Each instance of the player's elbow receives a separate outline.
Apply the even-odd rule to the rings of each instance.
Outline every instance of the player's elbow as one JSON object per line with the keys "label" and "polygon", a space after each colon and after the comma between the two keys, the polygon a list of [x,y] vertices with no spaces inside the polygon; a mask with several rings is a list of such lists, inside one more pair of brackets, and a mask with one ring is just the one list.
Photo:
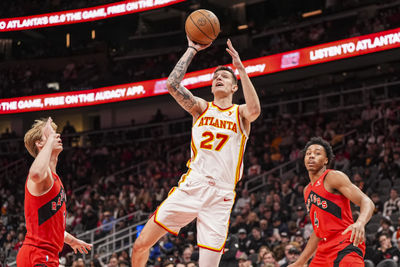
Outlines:
{"label": "player's elbow", "polygon": [[177,86],[178,88],[179,83],[177,83],[171,79],[169,78],[168,78],[166,83],[166,87],[169,92],[171,93],[177,90]]}
{"label": "player's elbow", "polygon": [[45,172],[42,171],[38,168],[31,168],[28,175],[29,179],[35,183],[39,183],[43,178],[45,176]]}
{"label": "player's elbow", "polygon": [[364,196],[362,199],[361,205],[362,205],[368,209],[371,214],[373,213],[375,209],[375,205],[373,201],[367,196]]}
{"label": "player's elbow", "polygon": [[368,198],[371,209],[373,212],[375,210],[375,206],[374,202],[370,199]]}
{"label": "player's elbow", "polygon": [[248,108],[249,116],[249,121],[253,122],[254,121],[259,117],[261,113],[261,109],[260,106],[256,105],[254,107]]}
{"label": "player's elbow", "polygon": [[28,175],[29,179],[35,183],[39,183],[41,179],[41,175],[42,176],[40,172],[39,171],[31,170],[30,170]]}

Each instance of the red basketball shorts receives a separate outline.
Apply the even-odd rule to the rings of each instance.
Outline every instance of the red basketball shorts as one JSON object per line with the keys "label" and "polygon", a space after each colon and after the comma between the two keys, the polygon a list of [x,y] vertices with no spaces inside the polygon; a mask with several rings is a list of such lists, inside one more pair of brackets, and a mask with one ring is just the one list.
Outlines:
{"label": "red basketball shorts", "polygon": [[342,236],[340,232],[337,235],[326,240],[322,240],[318,243],[318,247],[315,256],[310,263],[309,267],[349,267],[363,267],[365,266],[363,258],[365,254],[365,244],[364,242],[360,244],[356,248],[350,241],[351,232]]}
{"label": "red basketball shorts", "polygon": [[17,266],[20,267],[59,267],[59,259],[58,255],[53,252],[36,247],[28,245],[23,245],[18,253],[17,258]]}

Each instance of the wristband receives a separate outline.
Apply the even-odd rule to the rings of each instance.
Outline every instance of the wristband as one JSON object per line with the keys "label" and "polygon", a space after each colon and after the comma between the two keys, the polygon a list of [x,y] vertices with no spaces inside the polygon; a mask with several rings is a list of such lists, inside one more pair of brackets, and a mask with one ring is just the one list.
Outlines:
{"label": "wristband", "polygon": [[193,49],[197,52],[198,52],[198,48],[197,50],[194,46],[188,46],[188,47]]}

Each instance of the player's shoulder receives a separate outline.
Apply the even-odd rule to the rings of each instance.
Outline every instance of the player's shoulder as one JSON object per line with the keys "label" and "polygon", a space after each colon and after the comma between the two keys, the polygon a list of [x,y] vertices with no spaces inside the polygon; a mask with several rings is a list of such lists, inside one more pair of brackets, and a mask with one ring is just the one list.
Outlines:
{"label": "player's shoulder", "polygon": [[333,170],[331,170],[327,173],[327,177],[330,176],[337,176],[344,177],[348,177],[344,172],[337,170],[331,169]]}
{"label": "player's shoulder", "polygon": [[195,105],[193,107],[190,112],[194,119],[196,119],[200,116],[206,112],[209,106],[209,102],[199,97],[195,96],[194,97],[195,101]]}
{"label": "player's shoulder", "polygon": [[308,184],[304,187],[303,192],[305,194],[310,186],[310,183]]}
{"label": "player's shoulder", "polygon": [[349,177],[344,173],[342,171],[336,170],[330,170],[327,174],[325,178],[326,182],[333,184],[338,184],[350,181]]}

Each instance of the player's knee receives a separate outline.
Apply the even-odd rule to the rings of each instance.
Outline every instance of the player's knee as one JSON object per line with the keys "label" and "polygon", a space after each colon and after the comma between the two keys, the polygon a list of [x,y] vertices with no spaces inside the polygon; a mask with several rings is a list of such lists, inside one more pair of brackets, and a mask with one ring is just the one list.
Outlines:
{"label": "player's knee", "polygon": [[133,246],[133,253],[140,253],[149,249],[150,247],[150,246],[144,239],[139,237],[134,243]]}

